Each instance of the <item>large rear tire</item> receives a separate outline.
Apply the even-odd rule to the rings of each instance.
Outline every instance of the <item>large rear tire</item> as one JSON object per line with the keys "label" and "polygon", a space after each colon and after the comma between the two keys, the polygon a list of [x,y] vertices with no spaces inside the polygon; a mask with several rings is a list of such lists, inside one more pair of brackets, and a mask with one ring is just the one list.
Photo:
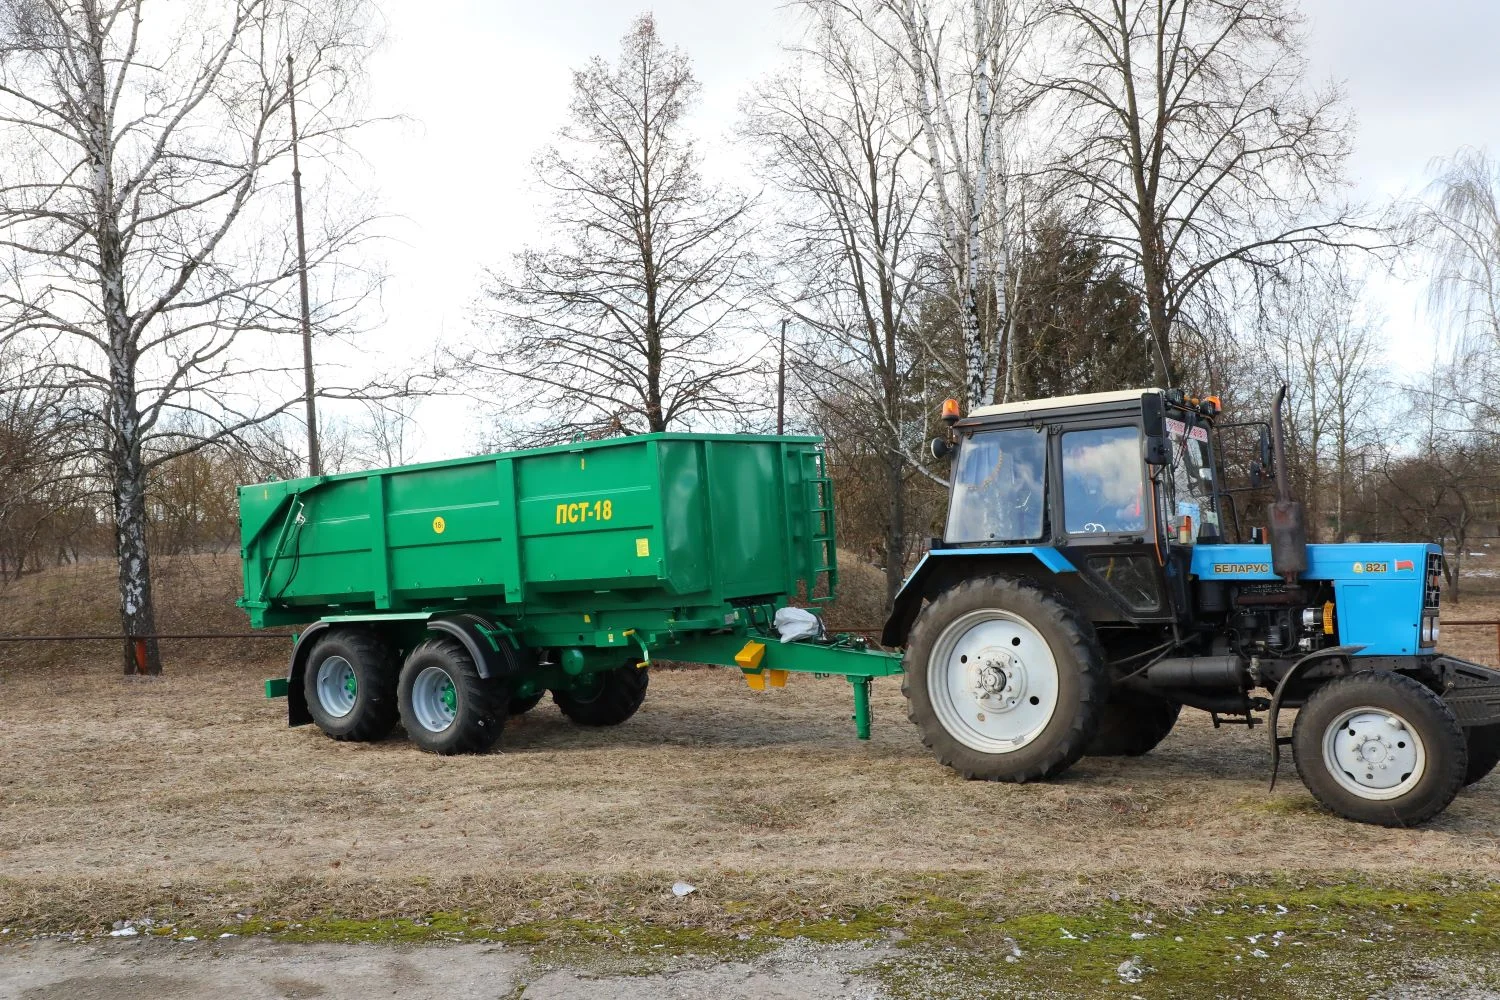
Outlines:
{"label": "large rear tire", "polygon": [[507,691],[502,683],[481,677],[472,658],[459,641],[446,637],[426,640],[409,653],[401,672],[398,689],[401,720],[410,739],[422,749],[444,755],[487,752],[499,740],[507,714]]}
{"label": "large rear tire", "polygon": [[342,741],[377,741],[390,735],[398,719],[396,662],[393,653],[374,632],[345,627],[330,630],[319,639],[309,655],[303,674],[303,692],[308,710],[317,726],[329,737]]}
{"label": "large rear tire", "polygon": [[1466,786],[1478,782],[1488,775],[1500,761],[1500,723],[1465,728],[1468,757],[1468,762],[1464,782]]}
{"label": "large rear tire", "polygon": [[592,674],[577,688],[553,691],[553,699],[564,715],[577,724],[588,726],[613,726],[624,722],[634,715],[644,701],[649,683],[649,669],[644,667],[638,668],[633,659],[617,669]]}
{"label": "large rear tire", "polygon": [[1389,827],[1413,826],[1427,821],[1447,808],[1462,786],[1469,765],[1464,733],[1450,708],[1437,695],[1414,678],[1393,672],[1368,670],[1329,680],[1311,695],[1296,717],[1292,740],[1295,762],[1304,784],[1322,805],[1348,819]]}
{"label": "large rear tire", "polygon": [[940,762],[971,779],[1023,782],[1056,777],[1079,759],[1096,734],[1109,690],[1107,671],[1091,626],[1062,599],[1032,584],[999,576],[968,581],[939,595],[923,609],[910,632],[903,683],[910,718]]}
{"label": "large rear tire", "polygon": [[1091,756],[1141,756],[1153,750],[1171,731],[1180,714],[1181,704],[1154,694],[1115,687],[1103,712],[1099,728],[1086,753]]}

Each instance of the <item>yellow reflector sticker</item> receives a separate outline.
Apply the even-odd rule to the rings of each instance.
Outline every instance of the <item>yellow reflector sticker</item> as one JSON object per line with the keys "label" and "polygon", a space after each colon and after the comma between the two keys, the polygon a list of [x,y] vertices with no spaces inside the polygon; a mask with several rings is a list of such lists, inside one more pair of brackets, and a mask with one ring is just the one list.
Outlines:
{"label": "yellow reflector sticker", "polygon": [[441,534],[445,531],[446,525],[445,519],[441,516],[436,516],[432,523],[432,527],[435,533]]}
{"label": "yellow reflector sticker", "polygon": [[636,553],[637,557],[650,557],[650,552],[649,539],[645,537],[640,537],[635,540]]}

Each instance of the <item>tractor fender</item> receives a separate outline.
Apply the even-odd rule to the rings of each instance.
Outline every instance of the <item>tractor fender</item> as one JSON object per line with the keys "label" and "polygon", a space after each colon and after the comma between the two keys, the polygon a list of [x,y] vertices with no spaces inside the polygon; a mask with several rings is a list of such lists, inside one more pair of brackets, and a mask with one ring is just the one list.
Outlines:
{"label": "tractor fender", "polygon": [[473,660],[481,678],[508,679],[520,669],[520,648],[514,637],[504,636],[498,639],[495,634],[505,630],[498,629],[489,621],[473,613],[462,613],[430,618],[426,625],[428,631],[451,636],[459,641]]}
{"label": "tractor fender", "polygon": [[1270,780],[1268,790],[1274,790],[1279,770],[1281,746],[1292,741],[1290,737],[1279,737],[1278,725],[1279,713],[1289,682],[1305,667],[1330,659],[1342,659],[1346,661],[1366,647],[1362,645],[1343,645],[1313,652],[1296,661],[1281,678],[1274,691],[1267,717],[1267,727],[1272,755]]}
{"label": "tractor fender", "polygon": [[309,625],[299,633],[294,643],[289,665],[287,697],[288,709],[288,726],[293,727],[310,724],[314,721],[308,709],[302,679],[309,656],[319,637],[330,628],[332,623],[325,621],[318,621]]}
{"label": "tractor fender", "polygon": [[980,576],[999,575],[1018,577],[1044,578],[1077,573],[1076,567],[1057,549],[1044,546],[1009,546],[1005,547],[934,549],[926,554],[903,584],[894,601],[892,611],[884,626],[881,641],[886,647],[903,647],[924,602],[957,583]]}

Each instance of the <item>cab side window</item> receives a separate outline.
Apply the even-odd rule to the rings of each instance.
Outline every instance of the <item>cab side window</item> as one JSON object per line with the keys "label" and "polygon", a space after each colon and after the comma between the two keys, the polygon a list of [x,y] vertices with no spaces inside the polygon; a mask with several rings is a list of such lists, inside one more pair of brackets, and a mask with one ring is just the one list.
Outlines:
{"label": "cab side window", "polygon": [[1095,534],[1144,532],[1147,515],[1139,430],[1131,426],[1071,431],[1062,434],[1062,470],[1065,531],[1070,534]]}

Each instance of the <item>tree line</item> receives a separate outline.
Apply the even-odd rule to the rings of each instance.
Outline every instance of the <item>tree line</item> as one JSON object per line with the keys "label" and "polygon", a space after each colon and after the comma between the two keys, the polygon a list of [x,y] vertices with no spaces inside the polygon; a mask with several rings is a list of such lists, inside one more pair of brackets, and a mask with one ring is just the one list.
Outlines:
{"label": "tree line", "polygon": [[[840,543],[884,566],[891,590],[941,519],[945,471],[923,456],[943,398],[985,403],[1153,384],[1218,394],[1232,414],[1260,414],[1281,383],[1290,385],[1294,468],[1319,538],[1435,537],[1450,543],[1455,584],[1468,538],[1494,514],[1495,339],[1500,336],[1500,178],[1484,152],[1465,151],[1440,164],[1430,190],[1399,205],[1354,205],[1343,200],[1353,121],[1339,88],[1308,81],[1303,16],[1291,0],[799,0],[787,9],[795,38],[778,70],[747,86],[728,146],[751,179],[716,180],[694,112],[701,91],[688,53],[671,45],[651,15],[636,18],[613,58],[597,57],[572,73],[567,118],[533,164],[549,210],[539,231],[477,287],[470,329],[424,372],[319,384],[318,395],[364,402],[368,420],[318,429],[328,469],[410,460],[415,437],[410,400],[420,387],[467,395],[487,406],[495,446],[675,429],[771,430],[783,384],[790,429],[825,434],[838,488]],[[299,113],[302,159],[328,165],[307,244],[314,329],[321,338],[356,335],[381,280],[364,255],[375,212],[341,170],[360,126],[365,65],[380,36],[371,0],[243,0],[232,5],[156,0],[16,0],[0,9],[0,467],[0,576],[107,550],[119,561],[122,631],[152,634],[151,554],[233,544],[233,485],[300,471],[299,255],[290,234],[292,102]],[[1371,273],[1419,266],[1450,337],[1422,359],[1390,358],[1362,292]]]}

